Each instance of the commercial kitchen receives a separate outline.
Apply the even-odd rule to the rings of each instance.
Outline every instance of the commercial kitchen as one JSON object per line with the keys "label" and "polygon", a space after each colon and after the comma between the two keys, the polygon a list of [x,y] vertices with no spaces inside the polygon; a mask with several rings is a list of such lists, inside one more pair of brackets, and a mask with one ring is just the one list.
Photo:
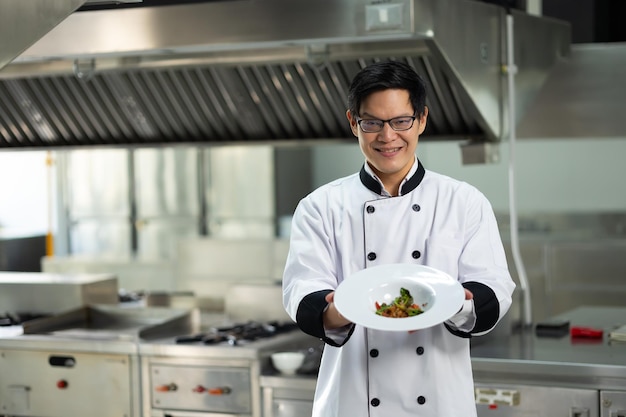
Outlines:
{"label": "commercial kitchen", "polygon": [[[626,417],[626,194],[624,190],[626,139],[622,101],[625,96],[626,38],[609,15],[625,12],[617,1],[594,0],[560,15],[547,15],[560,1],[398,0],[228,0],[224,1],[94,0],[2,0],[0,10],[0,416],[41,417],[310,417],[322,342],[301,332],[282,308],[281,278],[287,251],[291,215],[299,199],[326,181],[355,172],[364,162],[345,119],[345,95],[351,77],[366,64],[387,58],[406,61],[425,77],[429,88],[429,121],[417,153],[427,167],[476,185],[493,203],[516,289],[512,309],[492,333],[471,339],[477,410],[480,417],[563,416]],[[294,375],[279,372],[270,355],[285,351],[303,352],[305,359]],[[578,27],[564,16],[579,18]]]}

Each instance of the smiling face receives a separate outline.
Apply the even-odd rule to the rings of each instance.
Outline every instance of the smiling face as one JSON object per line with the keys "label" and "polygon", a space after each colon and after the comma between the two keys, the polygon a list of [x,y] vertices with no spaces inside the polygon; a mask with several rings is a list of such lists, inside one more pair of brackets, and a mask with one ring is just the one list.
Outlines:
{"label": "smiling face", "polygon": [[[418,115],[411,129],[403,131],[395,131],[385,122],[382,131],[371,133],[365,133],[359,128],[356,116],[348,110],[347,115],[353,133],[358,139],[361,150],[370,166],[380,179],[388,192],[397,196],[400,184],[412,167],[419,136],[425,129],[428,111],[426,107],[422,116]],[[409,91],[401,89],[387,89],[370,94],[362,100],[358,116],[362,119],[375,119],[384,120],[404,116],[413,116],[415,112],[409,98]]]}

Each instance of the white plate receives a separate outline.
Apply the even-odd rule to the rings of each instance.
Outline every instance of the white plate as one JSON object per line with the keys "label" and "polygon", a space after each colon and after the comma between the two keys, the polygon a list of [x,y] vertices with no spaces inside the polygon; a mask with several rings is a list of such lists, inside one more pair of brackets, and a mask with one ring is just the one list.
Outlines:
{"label": "white plate", "polygon": [[[401,331],[416,330],[431,327],[441,323],[449,319],[461,309],[465,296],[464,289],[458,281],[442,271],[427,266],[408,264],[388,264],[364,269],[352,275],[346,279],[337,287],[334,297],[335,306],[344,317],[354,323],[373,329],[391,331]],[[403,318],[394,318],[384,317],[376,314],[375,302],[391,304],[392,300],[399,296],[401,287],[407,289],[424,312],[416,316]]]}

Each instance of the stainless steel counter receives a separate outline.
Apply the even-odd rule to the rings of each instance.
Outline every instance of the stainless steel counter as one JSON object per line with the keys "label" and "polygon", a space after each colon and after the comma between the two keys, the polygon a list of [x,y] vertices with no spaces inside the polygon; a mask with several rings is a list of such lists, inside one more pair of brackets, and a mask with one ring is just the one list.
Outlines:
{"label": "stainless steel counter", "polygon": [[472,346],[472,361],[475,380],[481,382],[514,382],[518,384],[527,384],[556,385],[564,387],[626,390],[626,343],[610,341],[608,336],[611,331],[620,326],[626,324],[626,308],[614,307],[596,307],[584,306],[559,315],[553,318],[569,320],[571,327],[579,326],[603,329],[602,339],[573,338],[568,334],[562,337],[538,337],[533,328],[517,330],[508,338],[492,339],[482,345],[479,341]]}
{"label": "stainless steel counter", "polygon": [[[569,320],[570,328],[576,326],[603,329],[602,339],[570,338],[569,328],[563,337],[537,337],[534,327],[514,331],[512,335],[473,339],[471,351],[476,393],[477,411],[479,417],[540,417],[558,415],[601,417],[626,416],[626,343],[609,341],[609,333],[626,322],[626,308],[602,307],[581,307],[553,318]],[[311,416],[316,380],[315,376],[298,375],[294,376],[262,375],[259,381],[263,392],[264,416],[273,417]]]}
{"label": "stainless steel counter", "polygon": [[[472,347],[472,362],[475,380],[478,384],[495,382],[573,388],[585,388],[597,390],[626,390],[626,342],[609,342],[609,332],[626,323],[626,308],[612,307],[581,307],[553,318],[570,320],[570,327],[579,326],[599,328],[604,331],[603,337],[599,339],[572,338],[568,335],[561,337],[537,337],[533,328],[516,330],[510,337],[490,338],[483,344],[478,337]],[[300,391],[312,397],[316,380],[315,376],[301,375],[292,376],[274,375],[263,375],[261,379],[261,387],[276,392],[289,392],[289,397],[294,396],[293,391]]]}

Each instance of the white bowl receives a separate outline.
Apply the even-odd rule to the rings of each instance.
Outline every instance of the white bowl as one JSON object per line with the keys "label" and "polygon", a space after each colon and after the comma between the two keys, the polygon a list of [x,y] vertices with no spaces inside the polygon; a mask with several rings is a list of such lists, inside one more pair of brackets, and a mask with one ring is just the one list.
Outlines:
{"label": "white bowl", "polygon": [[409,277],[401,277],[386,282],[382,282],[372,286],[369,290],[367,300],[369,309],[374,313],[376,312],[376,303],[382,304],[385,303],[389,305],[392,304],[396,297],[400,296],[401,287],[407,289],[413,298],[415,302],[423,312],[427,311],[434,303],[435,299],[435,294],[431,286],[425,283],[420,282]]}
{"label": "white bowl", "polygon": [[[358,271],[340,283],[335,292],[334,301],[336,308],[347,320],[367,328],[386,331],[405,331],[416,330],[435,326],[447,320],[460,310],[464,301],[464,290],[459,281],[442,271],[427,266],[408,264],[387,264],[373,267]],[[411,294],[416,304],[423,310],[423,314],[404,318],[390,318],[377,315],[375,305],[384,303],[389,304],[400,295],[400,288],[406,288]]]}
{"label": "white bowl", "polygon": [[277,370],[284,374],[291,375],[295,374],[297,370],[301,367],[303,363],[305,358],[305,354],[301,352],[279,352],[271,355],[272,364]]}

